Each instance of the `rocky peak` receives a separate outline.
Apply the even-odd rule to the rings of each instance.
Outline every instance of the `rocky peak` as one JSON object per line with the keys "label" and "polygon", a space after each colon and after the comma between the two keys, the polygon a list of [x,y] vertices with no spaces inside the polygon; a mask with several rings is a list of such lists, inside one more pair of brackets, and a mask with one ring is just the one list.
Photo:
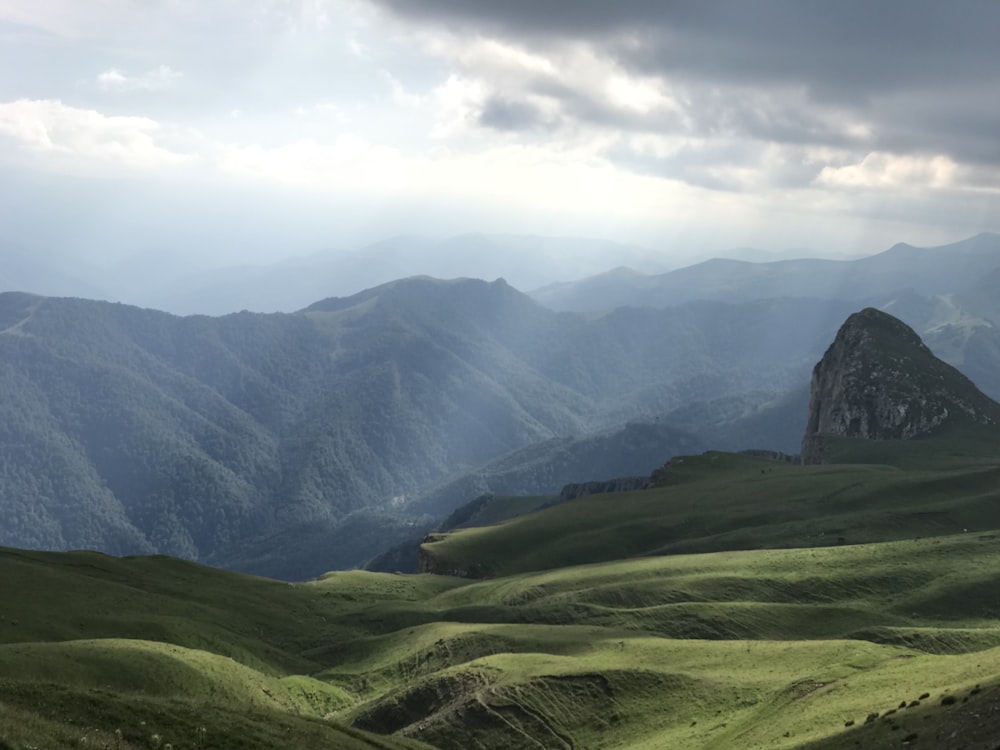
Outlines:
{"label": "rocky peak", "polygon": [[933,355],[913,329],[894,317],[875,308],[867,308],[850,316],[837,333],[834,341],[814,370],[807,428],[802,451],[803,464],[823,462],[822,435],[834,435],[875,440],[908,439],[931,433],[948,424],[961,422],[984,424],[1000,424],[1000,406],[984,395],[962,374]]}

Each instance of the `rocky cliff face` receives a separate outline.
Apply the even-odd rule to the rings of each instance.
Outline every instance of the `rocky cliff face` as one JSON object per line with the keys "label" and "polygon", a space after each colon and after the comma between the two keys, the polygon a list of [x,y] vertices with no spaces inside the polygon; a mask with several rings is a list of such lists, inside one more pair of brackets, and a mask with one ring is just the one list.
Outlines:
{"label": "rocky cliff face", "polygon": [[1000,406],[980,392],[968,378],[934,356],[911,328],[892,316],[873,308],[868,308],[850,316],[840,329],[834,341],[814,370],[807,428],[802,450],[803,463],[823,463],[823,434],[876,440],[907,439],[931,433],[948,424],[960,422],[984,424],[1000,424]]}
{"label": "rocky cliff face", "polygon": [[650,476],[634,476],[632,477],[621,477],[603,481],[591,481],[580,483],[573,483],[565,485],[561,491],[558,502],[563,502],[594,494],[625,492],[645,489],[650,486]]}

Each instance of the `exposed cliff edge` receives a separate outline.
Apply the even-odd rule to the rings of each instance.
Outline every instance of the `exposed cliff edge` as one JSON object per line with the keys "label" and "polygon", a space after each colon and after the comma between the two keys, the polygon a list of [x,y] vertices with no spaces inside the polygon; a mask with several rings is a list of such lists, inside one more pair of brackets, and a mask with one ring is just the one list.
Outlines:
{"label": "exposed cliff edge", "polygon": [[876,440],[904,440],[930,434],[946,426],[960,423],[989,425],[1000,424],[1000,405],[988,398],[967,378],[954,368],[934,356],[910,327],[888,314],[873,308],[867,308],[850,316],[837,333],[834,341],[814,369],[807,427],[802,449],[802,462],[808,464],[822,463],[824,459],[823,436],[830,435]]}
{"label": "exposed cliff edge", "polygon": [[558,500],[551,504],[556,504],[595,494],[600,494],[632,491],[645,489],[650,486],[650,476],[642,476],[620,477],[608,480],[566,484],[562,489]]}

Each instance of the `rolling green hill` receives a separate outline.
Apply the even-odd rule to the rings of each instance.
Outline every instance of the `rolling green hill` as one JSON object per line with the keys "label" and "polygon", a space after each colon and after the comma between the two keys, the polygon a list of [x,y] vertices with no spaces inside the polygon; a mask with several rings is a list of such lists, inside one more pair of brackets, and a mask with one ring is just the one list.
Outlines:
{"label": "rolling green hill", "polygon": [[[995,603],[997,525],[949,534],[948,524],[917,528],[918,512],[964,523],[977,491],[983,504],[997,505],[997,466],[972,468],[947,461],[918,475],[888,466],[788,467],[740,456],[717,454],[680,462],[664,490],[704,498],[742,493],[759,477],[790,506],[840,505],[841,522],[859,527],[877,517],[886,521],[871,534],[898,540],[846,545],[807,535],[811,547],[779,548],[798,539],[795,526],[782,526],[757,549],[632,557],[626,529],[606,526],[599,548],[541,540],[533,558],[525,548],[501,571],[536,568],[539,555],[584,563],[482,579],[342,572],[309,583],[289,584],[232,574],[164,557],[117,559],[93,553],[0,552],[4,600],[0,644],[0,742],[10,749],[78,747],[81,736],[99,746],[134,748],[155,747],[154,735],[176,748],[271,747],[409,747],[415,739],[437,748],[782,748],[875,746],[916,733],[932,746],[948,749],[979,725],[969,714],[995,700],[1000,686],[1000,612]],[[497,527],[456,532],[444,541],[479,536],[468,554],[488,555],[490,534],[510,535],[511,520]],[[829,477],[836,468],[870,491],[837,492]],[[730,522],[760,536],[753,519],[736,513]],[[630,496],[603,498],[631,516]],[[535,518],[597,498],[583,498],[526,518]],[[813,477],[799,484],[791,470]]]}
{"label": "rolling green hill", "polygon": [[[676,457],[657,475],[661,487],[625,493],[584,497],[491,527],[450,532],[421,547],[430,569],[479,576],[505,575],[623,557],[760,548],[819,546],[888,540],[1000,527],[1000,475],[995,437],[986,445],[994,455],[983,455],[980,444],[967,445],[955,440],[920,441],[913,462],[923,464],[923,470],[886,464],[801,466],[736,455],[711,452],[700,456]],[[887,443],[876,460],[902,460],[913,454]],[[854,455],[863,452],[868,445],[855,447]]]}
{"label": "rolling green hill", "polygon": [[0,628],[0,747],[17,749],[98,747],[117,748],[241,748],[316,747],[400,749],[423,747],[419,743],[376,737],[322,718],[354,701],[343,689],[300,675],[319,666],[304,653],[309,644],[319,644],[335,630],[324,626],[316,598],[281,583],[235,575],[164,557],[118,559],[95,553],[40,553],[1,549],[0,572],[4,605]]}

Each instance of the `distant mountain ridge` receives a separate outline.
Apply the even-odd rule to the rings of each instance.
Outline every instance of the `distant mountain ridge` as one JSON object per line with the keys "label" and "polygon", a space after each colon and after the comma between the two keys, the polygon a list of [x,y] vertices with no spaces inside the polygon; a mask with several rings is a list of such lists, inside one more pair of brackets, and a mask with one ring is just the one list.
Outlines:
{"label": "distant mountain ridge", "polygon": [[854,260],[800,259],[758,263],[738,260],[714,259],[659,275],[625,274],[612,272],[574,282],[552,285],[532,292],[533,298],[552,309],[571,311],[599,310],[626,305],[641,307],[665,307],[696,300],[720,300],[738,302],[786,296],[862,301],[891,294],[900,289],[911,289],[921,295],[953,293],[980,282],[983,276],[1000,268],[1000,234],[985,233],[955,243],[938,247],[920,248],[901,243],[879,254]]}
{"label": "distant mountain ridge", "polygon": [[731,302],[749,302],[788,296],[830,301],[839,300],[854,308],[869,306],[885,310],[913,326],[933,350],[952,365],[960,366],[986,393],[1000,400],[1000,293],[1000,234],[986,233],[940,247],[920,248],[900,243],[880,254],[849,261],[804,259],[757,263],[718,259],[652,277],[621,269],[567,284],[553,285],[533,292],[531,297],[553,309],[591,313],[622,306],[666,309],[698,300],[725,300]]}
{"label": "distant mountain ridge", "polygon": [[[809,374],[843,321],[859,305],[851,300],[784,296],[736,303],[700,299],[676,305],[575,314],[547,309],[505,282],[424,277],[401,278],[351,295],[321,299],[295,313],[181,317],[119,304],[11,293],[0,295],[0,514],[0,544],[57,549],[88,547],[116,553],[162,552],[265,574],[304,578],[331,568],[356,565],[482,493],[556,493],[565,484],[642,473],[679,451],[767,449],[794,453],[801,438]],[[1000,304],[991,288],[996,269],[959,290],[928,296],[916,290],[896,289],[879,304],[918,324],[932,350],[962,367],[988,394],[1000,394]],[[995,234],[964,245],[970,259],[932,283],[961,279],[992,262]],[[633,279],[636,273],[620,268],[610,278]],[[888,257],[912,252],[900,245]]]}
{"label": "distant mountain ridge", "polygon": [[659,253],[645,248],[600,239],[519,235],[467,234],[444,238],[401,236],[379,241],[355,250],[330,250],[274,263],[212,269],[186,274],[143,292],[140,297],[119,293],[127,301],[183,314],[224,314],[243,309],[259,312],[295,311],[329,295],[351,295],[360,289],[382,285],[398,279],[422,275],[440,278],[468,277],[489,279],[503,277],[518,289],[529,289],[561,279],[602,271],[609,257],[654,272],[671,267]]}

